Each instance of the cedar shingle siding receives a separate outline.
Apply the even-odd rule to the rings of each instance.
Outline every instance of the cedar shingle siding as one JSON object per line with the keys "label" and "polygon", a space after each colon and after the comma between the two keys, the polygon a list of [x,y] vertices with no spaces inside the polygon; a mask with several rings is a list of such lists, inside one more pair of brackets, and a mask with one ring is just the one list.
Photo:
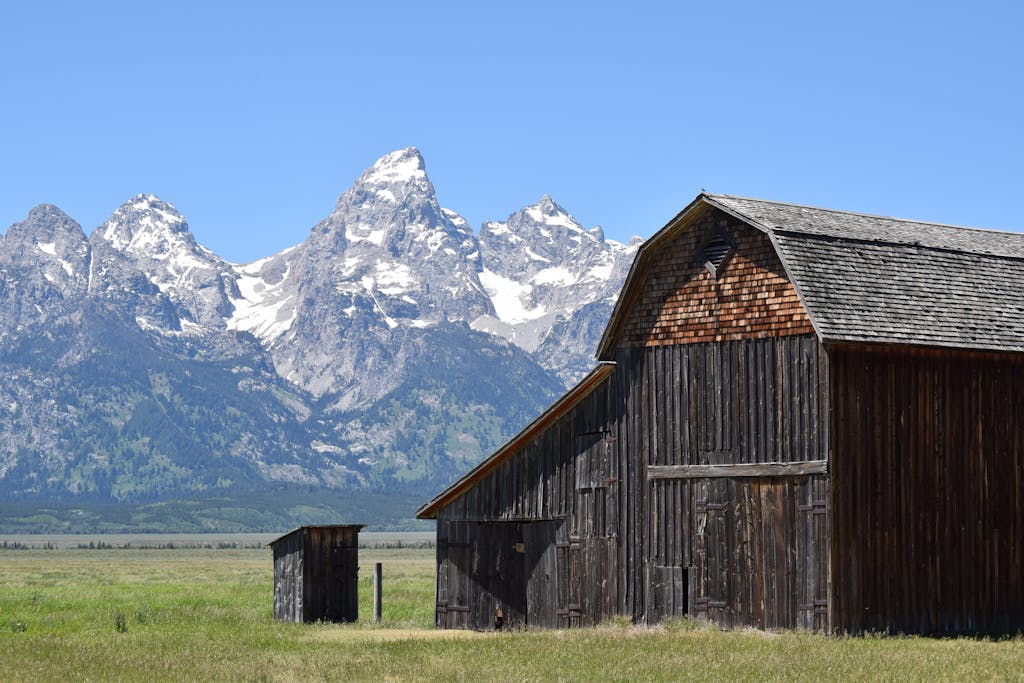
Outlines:
{"label": "cedar shingle siding", "polygon": [[[660,249],[648,269],[640,297],[624,325],[621,344],[651,346],[732,340],[813,333],[811,323],[767,236],[722,212],[710,211],[687,230],[670,240]],[[735,249],[716,278],[705,266],[701,254],[701,244],[723,233],[735,244]]]}
{"label": "cedar shingle siding", "polygon": [[[640,248],[596,354],[603,363],[523,432],[418,511],[419,516],[438,519],[437,626],[491,629],[495,608],[504,610],[506,628],[564,627],[594,624],[618,614],[649,624],[675,615],[709,620],[723,627],[802,628],[834,632],[1013,633],[1024,625],[1024,235],[969,229],[703,193]],[[721,235],[735,248],[714,275],[705,267],[700,248]]]}

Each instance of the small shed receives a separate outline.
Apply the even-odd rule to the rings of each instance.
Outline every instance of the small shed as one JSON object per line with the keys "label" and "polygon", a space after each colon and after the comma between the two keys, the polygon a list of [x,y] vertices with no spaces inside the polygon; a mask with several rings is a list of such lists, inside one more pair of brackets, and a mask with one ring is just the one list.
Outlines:
{"label": "small shed", "polygon": [[358,619],[358,532],[366,525],[324,525],[320,526],[302,526],[270,542],[274,559],[274,588],[273,609],[274,619],[301,622],[327,621],[336,622],[352,622]]}

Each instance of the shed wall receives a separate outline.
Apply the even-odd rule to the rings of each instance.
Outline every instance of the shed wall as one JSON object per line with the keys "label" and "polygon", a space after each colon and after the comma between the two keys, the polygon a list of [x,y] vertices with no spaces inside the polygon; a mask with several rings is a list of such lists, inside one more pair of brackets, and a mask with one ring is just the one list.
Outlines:
{"label": "shed wall", "polygon": [[355,621],[358,617],[358,533],[361,525],[342,526],[302,527],[272,542],[274,561],[274,588],[273,611],[275,619],[298,622],[327,621]]}
{"label": "shed wall", "polygon": [[306,527],[303,552],[305,561],[303,613],[305,621],[355,622],[358,618],[358,527],[345,528],[333,527]]}
{"label": "shed wall", "polygon": [[274,564],[274,583],[273,612],[274,618],[279,620],[299,622],[303,620],[303,537],[300,529],[274,542],[273,546]]}

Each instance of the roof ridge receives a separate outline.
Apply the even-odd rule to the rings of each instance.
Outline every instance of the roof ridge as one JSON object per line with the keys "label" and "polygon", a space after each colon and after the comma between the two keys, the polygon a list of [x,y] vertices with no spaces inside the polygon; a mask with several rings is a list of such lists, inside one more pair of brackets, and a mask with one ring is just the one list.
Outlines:
{"label": "roof ridge", "polygon": [[[917,219],[906,218],[823,207],[812,205],[763,199],[752,197],[719,193],[703,193],[711,199],[719,198],[732,199],[799,208],[856,216],[867,218],[883,219],[928,226],[978,232],[1020,236],[1024,239],[1024,232],[1020,231],[986,228],[928,221]],[[766,226],[772,229],[777,229],[777,226]]]}

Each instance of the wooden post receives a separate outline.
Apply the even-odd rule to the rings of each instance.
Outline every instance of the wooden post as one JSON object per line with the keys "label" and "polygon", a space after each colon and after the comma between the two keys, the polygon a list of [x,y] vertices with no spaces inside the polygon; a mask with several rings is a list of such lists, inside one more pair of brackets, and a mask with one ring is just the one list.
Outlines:
{"label": "wooden post", "polygon": [[373,619],[375,623],[381,622],[382,608],[382,562],[377,562],[374,567],[373,586]]}

